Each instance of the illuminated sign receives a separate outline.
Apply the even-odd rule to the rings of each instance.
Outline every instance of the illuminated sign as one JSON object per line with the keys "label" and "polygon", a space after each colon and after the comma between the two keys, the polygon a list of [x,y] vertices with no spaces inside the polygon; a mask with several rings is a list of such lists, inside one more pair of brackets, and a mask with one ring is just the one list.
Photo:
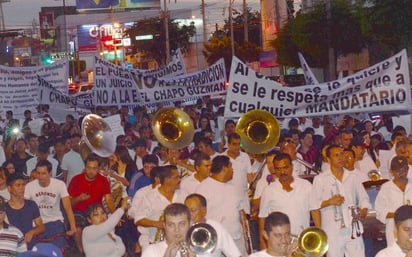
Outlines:
{"label": "illuminated sign", "polygon": [[76,0],[76,8],[81,11],[104,9],[146,9],[151,8],[160,9],[160,0]]}

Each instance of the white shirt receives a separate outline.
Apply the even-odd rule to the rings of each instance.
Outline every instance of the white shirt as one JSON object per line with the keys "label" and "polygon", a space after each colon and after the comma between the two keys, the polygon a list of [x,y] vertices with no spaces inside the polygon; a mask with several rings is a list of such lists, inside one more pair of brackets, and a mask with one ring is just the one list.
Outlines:
{"label": "white shirt", "polygon": [[[337,233],[340,229],[340,221],[335,221],[335,214],[342,216],[346,229],[351,227],[349,206],[357,206],[361,208],[370,208],[369,198],[365,189],[356,175],[346,170],[344,170],[342,181],[337,180],[330,170],[322,173],[314,177],[312,192],[312,196],[310,200],[310,209],[313,210],[320,209],[321,217],[321,226],[329,236],[329,233]],[[331,198],[334,194],[339,194],[343,196],[345,200],[341,206],[328,206],[321,209],[321,203],[326,200]]]}
{"label": "white shirt", "polygon": [[[135,218],[135,214],[141,205],[145,195],[151,190],[153,190],[152,185],[148,185],[148,186],[143,187],[136,191],[135,195],[133,197],[130,207],[128,211],[128,215],[133,218]],[[136,222],[138,221],[134,219],[135,223]]]}
{"label": "white shirt", "polygon": [[216,221],[222,224],[228,231],[231,235],[234,240],[241,239],[240,209],[241,211],[241,199],[233,185],[227,183],[223,183],[216,180],[212,178],[208,178],[201,182],[201,183],[195,192],[202,195],[207,199],[207,219],[211,219]]}
{"label": "white shirt", "polygon": [[184,177],[181,182],[180,188],[184,191],[188,193],[189,194],[194,193],[201,182],[196,179],[193,173],[192,175]]}
{"label": "white shirt", "polygon": [[44,223],[46,223],[59,220],[63,222],[64,218],[60,208],[60,202],[62,198],[69,196],[65,183],[63,181],[53,178],[51,178],[48,186],[44,187],[40,185],[37,179],[30,182],[26,185],[24,195],[25,199],[33,200],[38,206],[40,211],[40,215]]}
{"label": "white shirt", "polygon": [[248,197],[248,184],[247,175],[253,172],[250,159],[248,155],[244,152],[240,152],[238,156],[234,159],[229,156],[228,155],[226,150],[223,154],[229,157],[232,164],[233,170],[233,176],[232,180],[228,182],[230,184],[234,186],[237,194],[239,194],[242,198],[242,208],[247,212],[245,213],[250,213],[250,205]]}
{"label": "white shirt", "polygon": [[368,176],[368,174],[371,170],[375,170],[378,171],[378,168],[373,160],[370,155],[366,152],[365,153],[362,159],[358,161],[355,162],[355,166],[356,168],[367,176]]}
{"label": "white shirt", "polygon": [[[24,174],[25,176],[30,177],[32,171],[35,170],[36,165],[38,161],[38,158],[36,157],[32,157],[31,159],[27,160],[26,165],[26,174]],[[57,175],[57,168],[59,164],[57,160],[54,158],[50,156],[48,156],[47,159],[52,165],[52,169],[51,174],[52,172],[52,176],[54,179]]]}
{"label": "white shirt", "polygon": [[395,212],[397,208],[403,205],[408,204],[412,204],[412,181],[408,179],[408,184],[406,185],[405,192],[401,191],[398,186],[395,185],[393,181],[389,181],[385,183],[381,186],[376,198],[375,202],[376,218],[383,223],[386,224],[386,235],[387,245],[395,244],[395,240],[393,232],[394,226],[394,222],[393,218],[387,219],[386,217],[388,212]]}
{"label": "white shirt", "polygon": [[397,243],[393,243],[393,244],[381,250],[377,253],[375,257],[405,257],[406,255],[406,253],[404,253]]}
{"label": "white shirt", "polygon": [[[217,241],[216,246],[212,253],[198,254],[195,256],[204,257],[219,257],[223,256],[222,253],[227,257],[237,257],[242,256],[240,252],[229,233],[227,232],[221,224],[215,221],[209,219],[205,222],[211,225],[215,229],[217,236]],[[167,247],[167,241],[163,241],[158,243],[149,245],[146,249],[144,249],[142,253],[142,257],[156,257],[163,256],[165,252]],[[179,250],[176,257],[181,256]]]}
{"label": "white shirt", "polygon": [[69,184],[71,180],[74,176],[83,172],[85,166],[80,154],[72,150],[68,151],[63,157],[61,164],[61,169],[67,171],[67,174],[66,185],[70,185]]}
{"label": "white shirt", "polygon": [[[187,195],[184,191],[180,190],[176,190],[174,194],[173,198],[171,202],[159,192],[158,188],[148,191],[143,198],[141,204],[134,214],[135,216],[135,220],[138,221],[144,218],[152,220],[159,220],[163,213],[163,211],[169,204],[174,203],[184,203],[185,198]],[[148,246],[148,244],[154,241],[157,230],[157,228],[153,227],[148,227],[138,226],[138,229],[141,234],[139,238],[139,242],[143,248]]]}
{"label": "white shirt", "polygon": [[277,180],[269,185],[264,191],[262,195],[260,205],[259,218],[266,218],[272,211],[279,211],[287,214],[291,222],[291,234],[298,235],[305,228],[309,227],[310,219],[309,201],[311,197],[312,186],[309,181],[299,178],[295,178],[291,185],[292,191],[288,192],[282,188],[282,184]]}

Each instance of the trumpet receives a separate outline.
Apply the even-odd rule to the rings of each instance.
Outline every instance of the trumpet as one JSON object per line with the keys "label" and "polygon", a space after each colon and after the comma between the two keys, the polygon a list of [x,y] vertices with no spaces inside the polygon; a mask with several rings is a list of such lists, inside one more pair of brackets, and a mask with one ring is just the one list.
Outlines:
{"label": "trumpet", "polygon": [[[335,221],[340,221],[340,227],[342,228],[346,228],[343,216],[343,212],[342,211],[341,206],[334,205],[334,211]],[[339,189],[337,183],[337,181],[336,180],[334,184],[336,192],[335,194],[332,189],[331,195],[332,193],[332,197],[336,194],[339,194]]]}
{"label": "trumpet", "polygon": [[179,250],[181,257],[189,257],[190,255],[190,251],[185,240],[180,237],[177,237],[178,242],[179,246]]}

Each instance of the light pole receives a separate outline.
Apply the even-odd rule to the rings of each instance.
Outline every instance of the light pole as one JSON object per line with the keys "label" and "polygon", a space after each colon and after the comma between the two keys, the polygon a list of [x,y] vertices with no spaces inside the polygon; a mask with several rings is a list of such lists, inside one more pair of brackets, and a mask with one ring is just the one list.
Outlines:
{"label": "light pole", "polygon": [[233,13],[232,15],[233,9],[233,4],[234,0],[229,0],[229,20],[230,28],[231,44],[231,48],[232,56],[235,56],[234,42],[234,38],[233,23]]}
{"label": "light pole", "polygon": [[166,59],[166,63],[164,64],[168,64],[170,60],[170,47],[169,36],[168,19],[169,21],[168,16],[167,4],[166,0],[164,0],[164,19],[165,33],[165,37]]}

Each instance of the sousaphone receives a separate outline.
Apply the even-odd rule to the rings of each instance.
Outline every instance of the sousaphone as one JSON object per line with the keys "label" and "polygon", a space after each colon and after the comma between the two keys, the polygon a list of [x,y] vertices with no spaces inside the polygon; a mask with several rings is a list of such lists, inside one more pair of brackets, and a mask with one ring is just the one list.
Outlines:
{"label": "sousaphone", "polygon": [[92,152],[100,156],[105,158],[111,156],[115,152],[116,146],[116,139],[109,125],[105,122],[103,118],[95,114],[89,114],[84,117],[82,124],[82,137],[79,148],[81,154],[84,159]]}
{"label": "sousaphone", "polygon": [[254,154],[258,154],[265,153],[272,149],[278,142],[280,134],[280,128],[276,119],[270,112],[263,110],[251,110],[241,116],[237,123],[236,128],[236,133],[240,134],[241,140],[241,144],[242,148],[249,152]]}
{"label": "sousaphone", "polygon": [[177,108],[171,107],[166,108],[162,108],[157,111],[153,117],[152,126],[153,133],[159,143],[164,146],[170,149],[181,149],[189,145],[193,141],[194,133],[194,127],[193,122],[189,115],[185,112]]}

